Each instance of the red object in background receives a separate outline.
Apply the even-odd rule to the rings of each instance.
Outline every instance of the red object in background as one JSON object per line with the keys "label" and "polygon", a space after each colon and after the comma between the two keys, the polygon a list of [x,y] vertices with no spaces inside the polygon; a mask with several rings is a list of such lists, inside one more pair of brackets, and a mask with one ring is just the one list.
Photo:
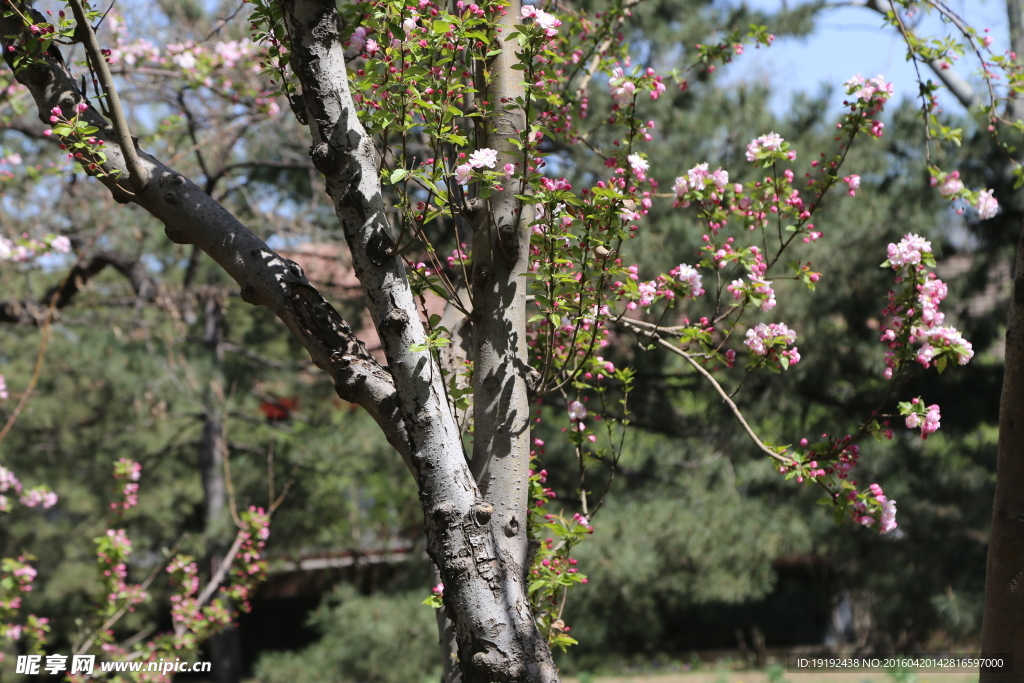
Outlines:
{"label": "red object in background", "polygon": [[294,397],[290,398],[276,398],[271,401],[261,401],[259,409],[265,416],[268,421],[276,421],[289,419],[291,411],[297,408],[298,404],[298,399]]}

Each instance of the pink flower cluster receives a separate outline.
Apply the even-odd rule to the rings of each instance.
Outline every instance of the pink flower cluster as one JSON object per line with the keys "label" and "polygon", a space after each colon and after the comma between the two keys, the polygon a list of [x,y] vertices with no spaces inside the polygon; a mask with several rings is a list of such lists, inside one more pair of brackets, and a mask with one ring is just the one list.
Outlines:
{"label": "pink flower cluster", "polygon": [[[936,189],[942,197],[952,200],[963,200],[974,207],[978,214],[979,219],[984,220],[994,217],[999,212],[999,203],[994,197],[994,190],[983,190],[976,193],[967,189],[961,179],[958,171],[944,173],[934,169],[930,182]],[[964,210],[961,204],[956,210],[956,214],[962,214]]]}
{"label": "pink flower cluster", "polygon": [[609,84],[612,99],[617,103],[622,104],[628,104],[632,99],[636,90],[636,84],[624,76],[624,70],[620,67],[614,67]]}
{"label": "pink flower cluster", "polygon": [[9,512],[12,507],[8,498],[2,494],[8,490],[12,490],[16,493],[20,493],[22,489],[22,485],[13,472],[1,465],[0,466],[0,512]]}
{"label": "pink flower cluster", "polygon": [[788,365],[796,365],[801,359],[797,347],[785,348],[796,341],[796,334],[783,323],[759,323],[757,326],[747,331],[744,343],[756,356],[780,356],[786,358]]}
{"label": "pink flower cluster", "polygon": [[958,364],[963,365],[967,364],[974,355],[972,343],[965,340],[957,329],[949,326],[941,326],[929,327],[921,326],[912,329],[911,343],[925,341],[919,351],[917,358],[918,362],[927,367],[932,360],[943,351],[950,350],[956,356]]}
{"label": "pink flower cluster", "polygon": [[557,17],[537,8],[532,5],[524,5],[521,9],[521,16],[524,18],[532,18],[537,25],[544,30],[545,36],[549,37],[553,37],[558,34],[558,29],[562,23]]}
{"label": "pink flower cluster", "polygon": [[743,301],[746,297],[758,304],[761,311],[766,311],[773,309],[777,303],[771,281],[765,279],[753,273],[748,273],[750,284],[745,283],[742,279],[737,279],[731,282],[727,289],[736,301]]}
{"label": "pink flower cluster", "polygon": [[[906,344],[922,343],[916,354],[916,360],[927,368],[936,358],[944,353],[954,356],[960,365],[966,364],[974,355],[972,344],[963,338],[959,331],[949,326],[943,326],[944,314],[939,311],[939,304],[947,295],[948,287],[932,273],[925,271],[924,261],[932,259],[930,242],[914,234],[908,234],[897,244],[888,245],[888,264],[899,272],[905,265],[910,267],[909,275],[916,284],[912,300],[900,302],[896,300],[895,294],[890,293],[890,303],[883,311],[883,315],[892,315],[892,328],[884,329],[881,338],[889,347],[886,357],[885,379],[891,379],[898,364],[898,352],[902,346],[901,333],[905,333]],[[902,281],[902,277],[898,277],[897,282]]]}
{"label": "pink flower cluster", "polygon": [[866,105],[865,112],[869,116],[880,111],[886,101],[890,99],[894,92],[892,83],[886,82],[882,74],[868,80],[858,74],[850,79],[845,83],[847,94],[854,95],[862,105]]}
{"label": "pink flower cluster", "polygon": [[[713,185],[716,196],[712,198],[713,201],[718,199],[718,195],[726,188],[729,182],[729,173],[720,167],[713,172],[709,172],[709,163],[703,163],[695,166],[688,171],[686,176],[677,177],[673,186],[673,191],[676,197],[672,207],[679,208],[689,207],[692,199],[704,199],[703,193],[708,187]],[[698,196],[685,197],[690,192],[695,192]]]}
{"label": "pink flower cluster", "polygon": [[896,514],[896,501],[888,499],[885,495],[880,485],[873,483],[869,488],[871,495],[881,508],[880,518],[876,520],[872,515],[867,514],[868,508],[865,502],[858,502],[854,504],[854,509],[857,515],[854,520],[865,526],[873,526],[878,520],[879,524],[879,532],[883,534],[888,533],[897,528],[898,525],[895,520]]}
{"label": "pink flower cluster", "polygon": [[12,471],[0,464],[0,512],[9,512],[11,508],[10,499],[2,494],[11,491],[19,495],[20,502],[27,507],[31,508],[40,507],[47,509],[55,505],[58,501],[58,495],[45,486],[40,486],[24,490],[22,484]]}
{"label": "pink flower cluster", "polygon": [[908,234],[897,244],[888,244],[888,262],[895,270],[903,266],[921,263],[923,255],[931,252],[931,242],[915,234]]}
{"label": "pink flower cluster", "polygon": [[141,475],[142,467],[140,463],[125,458],[121,458],[114,465],[114,479],[128,479],[121,490],[124,500],[110,503],[111,510],[124,512],[138,504],[139,479]]}
{"label": "pink flower cluster", "polygon": [[20,498],[21,503],[27,507],[32,508],[39,506],[45,509],[52,507],[57,503],[58,499],[57,494],[45,487],[35,487],[25,491]]}
{"label": "pink flower cluster", "polygon": [[23,233],[20,238],[13,240],[0,236],[0,261],[27,262],[35,258],[49,254],[64,254],[69,252],[71,248],[71,243],[69,238],[65,236],[48,235],[41,240],[29,238],[28,233]]}
{"label": "pink flower cluster", "polygon": [[127,559],[133,548],[124,529],[108,529],[105,536],[97,539],[97,559],[105,586],[108,604],[106,608],[111,614],[123,606],[133,612],[136,605],[148,599],[148,595],[140,585],[128,585]]}
{"label": "pink flower cluster", "polygon": [[689,298],[695,298],[704,294],[705,291],[702,286],[702,278],[698,270],[692,266],[684,263],[679,265],[668,273],[675,277],[680,282],[688,285],[690,289]]}
{"label": "pink flower cluster", "polygon": [[[940,406],[933,404],[920,411],[913,412],[906,416],[905,422],[907,429],[914,429],[920,427],[922,434],[922,439],[926,439],[928,435],[935,432],[939,429],[941,416],[940,411]],[[920,399],[916,398],[911,401],[915,406],[920,403]]]}
{"label": "pink flower cluster", "polygon": [[[748,145],[746,149],[746,159],[750,162],[754,162],[766,158],[766,152],[781,152],[784,140],[781,136],[772,132],[754,139]],[[790,152],[786,155],[789,160],[793,160],[797,157],[795,152]]]}
{"label": "pink flower cluster", "polygon": [[993,217],[998,213],[999,207],[998,201],[994,198],[992,190],[984,190],[979,193],[975,206],[980,219],[985,220]]}
{"label": "pink flower cluster", "polygon": [[471,179],[472,170],[485,167],[492,168],[495,166],[497,159],[497,151],[489,148],[483,148],[473,152],[469,157],[468,161],[456,167],[455,172],[455,180],[458,185],[465,185],[469,183]]}

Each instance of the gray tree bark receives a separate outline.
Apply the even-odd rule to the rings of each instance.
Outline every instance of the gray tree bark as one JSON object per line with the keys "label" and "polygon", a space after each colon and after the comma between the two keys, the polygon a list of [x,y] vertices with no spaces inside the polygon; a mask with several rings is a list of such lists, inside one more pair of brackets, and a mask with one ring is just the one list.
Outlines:
{"label": "gray tree bark", "polygon": [[[367,302],[391,370],[410,445],[411,462],[425,512],[428,551],[443,580],[445,609],[454,624],[463,679],[468,683],[487,683],[494,681],[550,682],[559,680],[546,641],[539,637],[523,589],[523,564],[498,539],[522,536],[525,549],[525,518],[510,519],[509,502],[499,497],[485,499],[466,461],[454,415],[445,393],[442,375],[430,352],[409,350],[426,340],[402,262],[394,251],[395,237],[385,215],[375,148],[358,119],[349,86],[341,37],[341,22],[334,3],[321,0],[284,0],[283,7],[292,47],[291,64],[301,84],[312,140],[311,159],[324,178],[353,257],[353,265],[366,293]],[[500,309],[486,310],[474,302],[474,348],[479,348],[477,325],[486,316],[500,315]],[[504,252],[523,246],[515,225],[500,224],[513,229],[512,237],[504,236]],[[501,349],[509,344],[489,343],[497,349],[495,366],[502,369],[512,358]],[[503,335],[522,339],[524,326],[502,329]],[[479,408],[475,410],[475,431],[486,430]],[[511,306],[502,284],[495,295]]]}
{"label": "gray tree bark", "polygon": [[983,683],[1005,683],[1024,681],[1024,234],[1017,249],[1015,276],[1007,327],[1004,378],[1000,409],[997,475],[992,527],[989,544],[982,643],[983,656],[1001,654],[1013,656],[1016,672],[982,671],[980,679]]}
{"label": "gray tree bark", "polygon": [[[1005,344],[1004,377],[1000,408],[996,489],[993,508],[993,518],[988,550],[982,642],[982,656],[1001,654],[1013,656],[1015,673],[983,669],[980,676],[981,683],[1007,683],[1024,681],[1024,232],[1018,241]],[[1021,0],[1006,0],[1012,48],[1018,55],[1018,64],[1024,55],[1024,4]],[[1011,99],[1007,114],[1015,120],[1024,117],[1024,103]]]}

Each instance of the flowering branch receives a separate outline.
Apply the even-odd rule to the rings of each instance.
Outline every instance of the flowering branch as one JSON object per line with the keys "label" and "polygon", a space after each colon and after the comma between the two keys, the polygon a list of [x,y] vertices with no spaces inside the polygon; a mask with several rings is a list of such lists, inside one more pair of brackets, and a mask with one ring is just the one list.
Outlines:
{"label": "flowering branch", "polygon": [[760,450],[770,457],[786,466],[795,466],[796,461],[782,454],[781,450],[769,446],[762,442],[746,421],[741,411],[729,395],[709,371],[704,368],[689,354],[677,346],[665,340],[659,335],[659,331],[666,332],[667,328],[651,327],[639,324],[631,319],[623,318],[620,322],[624,326],[638,334],[648,337],[661,347],[683,358],[703,377],[709,382],[729,408],[733,415],[756,446]]}
{"label": "flowering branch", "polygon": [[108,100],[111,121],[117,141],[124,156],[130,183],[137,193],[143,192],[148,186],[150,178],[147,170],[141,164],[121,106],[120,100],[104,55],[94,31],[85,13],[81,0],[68,0],[78,25],[76,32],[84,45]]}

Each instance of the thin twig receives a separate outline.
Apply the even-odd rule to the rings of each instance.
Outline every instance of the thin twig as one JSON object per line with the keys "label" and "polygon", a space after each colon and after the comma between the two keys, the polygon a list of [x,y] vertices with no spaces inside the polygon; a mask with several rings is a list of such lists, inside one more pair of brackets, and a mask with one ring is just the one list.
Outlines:
{"label": "thin twig", "polygon": [[627,327],[638,333],[650,338],[663,348],[683,358],[713,386],[758,449],[779,462],[787,466],[796,466],[796,461],[778,453],[763,443],[745,420],[742,413],[724,389],[710,373],[704,368],[690,355],[677,346],[663,339],[655,332],[645,329],[638,325],[631,325],[634,321],[623,318],[622,323]]}
{"label": "thin twig", "polygon": [[80,0],[69,0],[76,21],[78,26],[76,30],[94,66],[101,84],[108,99],[112,123],[117,141],[124,157],[131,185],[138,192],[145,190],[149,179],[143,170],[130,133],[113,79],[95,33],[86,16]]}

